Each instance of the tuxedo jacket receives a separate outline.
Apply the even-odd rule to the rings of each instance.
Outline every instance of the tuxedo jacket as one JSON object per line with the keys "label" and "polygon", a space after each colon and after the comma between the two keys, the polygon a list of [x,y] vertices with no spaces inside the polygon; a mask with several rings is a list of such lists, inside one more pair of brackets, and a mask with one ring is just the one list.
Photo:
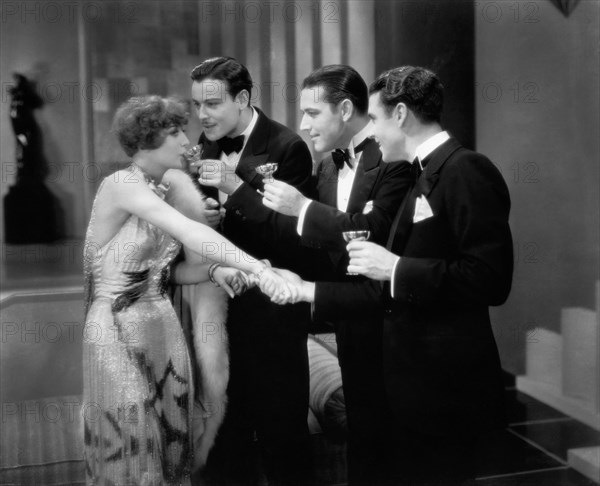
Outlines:
{"label": "tuxedo jacket", "polygon": [[[297,452],[291,444],[300,444],[308,434],[306,418],[309,392],[308,360],[306,342],[311,308],[306,304],[277,306],[256,287],[229,301],[227,325],[230,360],[230,377],[227,394],[229,403],[225,424],[217,441],[217,447],[226,452],[232,443],[251,444],[249,433],[253,430],[265,448],[294,456]],[[268,258],[273,266],[298,269],[304,264],[294,253],[272,235],[280,233],[279,227],[286,224],[283,216],[265,207],[257,189],[263,190],[263,178],[254,170],[257,166],[269,162],[278,162],[277,177],[304,192],[308,191],[311,183],[312,165],[311,155],[304,141],[290,129],[266,117],[262,111],[258,110],[258,119],[241,154],[235,173],[244,183],[223,203],[226,210],[221,227],[223,235],[255,258]],[[216,142],[211,142],[201,135],[200,141],[203,145],[203,158],[219,159],[221,150]],[[205,194],[218,200],[218,190],[204,186]],[[281,431],[285,431],[283,440]]]}
{"label": "tuxedo jacket", "polygon": [[385,244],[394,217],[410,185],[410,164],[406,162],[383,163],[377,142],[371,138],[366,144],[358,163],[346,211],[337,210],[338,170],[330,154],[317,165],[315,178],[316,192],[315,199],[309,205],[304,218],[301,240],[302,244],[308,247],[328,251],[330,268],[321,268],[321,278],[325,278],[327,270],[333,275],[344,276],[348,264],[347,245],[342,236],[342,232],[352,230],[370,230],[369,240],[381,244]]}
{"label": "tuxedo jacket", "polygon": [[[269,209],[262,204],[262,196],[256,190],[264,190],[263,177],[256,172],[256,167],[269,162],[275,162],[279,165],[274,177],[290,184],[306,194],[310,194],[312,185],[312,161],[310,152],[304,141],[294,132],[280,123],[270,119],[258,108],[254,107],[258,113],[258,120],[241,154],[235,173],[244,183],[229,197],[224,205],[226,211],[221,228],[223,235],[249,254],[260,259],[265,258],[270,260],[273,266],[297,269],[302,267],[302,258],[287,247],[288,239],[288,226],[287,217]],[[203,158],[219,159],[221,150],[217,143],[209,141],[202,133],[199,143],[203,144]],[[213,187],[201,186],[203,191],[207,196],[218,200],[218,190]]]}
{"label": "tuxedo jacket", "polygon": [[[386,246],[401,258],[394,279],[395,295],[391,297],[389,284],[370,280],[365,282],[317,283],[315,298],[315,315],[323,319],[342,314],[356,317],[384,310],[383,358],[386,393],[396,421],[401,426],[434,435],[475,433],[503,425],[503,391],[499,358],[489,319],[489,305],[501,305],[508,296],[511,286],[513,262],[511,235],[508,222],[510,206],[509,190],[497,168],[483,155],[465,149],[453,138],[437,148],[428,158],[424,171],[396,216]],[[430,217],[414,217],[419,198],[420,213]],[[431,211],[423,211],[425,203]]]}
{"label": "tuxedo jacket", "polygon": [[[371,231],[370,240],[384,245],[394,216],[410,185],[410,164],[406,162],[383,163],[376,140],[369,140],[366,145],[357,167],[346,211],[337,210],[338,170],[330,154],[318,163],[311,183],[306,185],[306,195],[312,199],[305,214],[301,237],[297,232],[298,218],[294,217],[279,215],[278,224],[269,227],[271,231],[269,238],[282,244],[304,263],[299,273],[305,278],[311,280],[338,280],[345,276],[348,260],[345,241],[342,236],[342,231],[364,229]],[[259,222],[265,209],[260,199],[255,199],[251,202],[257,207],[248,207],[248,220]],[[280,179],[279,173],[275,178]]]}
{"label": "tuxedo jacket", "polygon": [[[377,142],[370,138],[366,143],[358,163],[345,212],[337,209],[338,178],[339,172],[331,155],[323,159],[316,167],[316,197],[308,207],[304,218],[301,242],[309,247],[318,249],[327,260],[320,263],[317,275],[319,279],[330,279],[336,281],[365,279],[357,276],[346,276],[348,261],[347,243],[342,239],[342,232],[350,230],[370,230],[370,241],[385,245],[394,217],[412,182],[411,165],[407,162],[384,163]],[[330,317],[336,333],[338,356],[342,375],[347,422],[349,430],[349,445],[348,472],[350,480],[360,484],[373,482],[386,446],[384,438],[389,427],[389,417],[386,404],[382,368],[383,311],[376,311],[367,316],[341,316],[336,313]]]}

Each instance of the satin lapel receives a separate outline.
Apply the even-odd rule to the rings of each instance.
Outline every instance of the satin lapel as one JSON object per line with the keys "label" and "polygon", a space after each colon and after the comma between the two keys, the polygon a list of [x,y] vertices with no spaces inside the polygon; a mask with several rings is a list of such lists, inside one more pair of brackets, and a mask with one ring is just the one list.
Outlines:
{"label": "satin lapel", "polygon": [[327,156],[321,163],[321,166],[318,175],[317,185],[318,197],[319,202],[333,207],[337,207],[338,172],[338,171],[334,164],[331,156]]}
{"label": "satin lapel", "polygon": [[416,198],[422,195],[428,197],[437,183],[439,177],[439,173],[444,164],[453,153],[462,146],[454,139],[452,138],[445,142],[432,153],[429,161],[420,177],[406,199],[403,202],[392,225],[389,238],[386,247],[389,249],[394,248],[395,253],[402,254],[413,225],[413,218],[416,202]]}
{"label": "satin lapel", "polygon": [[437,183],[440,171],[444,164],[450,157],[453,153],[461,147],[457,140],[450,138],[434,151],[428,158],[430,159],[417,183],[417,187],[420,195],[424,195],[428,197]]}
{"label": "satin lapel", "polygon": [[[321,203],[337,209],[338,171],[330,154],[318,163],[316,174],[317,176],[317,200]],[[330,251],[328,254],[333,266],[337,268],[340,260],[343,253]]]}
{"label": "satin lapel", "polygon": [[258,188],[262,186],[262,178],[256,171],[256,167],[268,162],[276,162],[269,160],[269,154],[266,153],[267,147],[267,143],[270,138],[270,126],[268,118],[259,109],[255,107],[258,113],[258,119],[256,124],[250,135],[247,143],[240,157],[236,170],[236,174],[240,176],[243,180]]}
{"label": "satin lapel", "polygon": [[258,155],[249,155],[241,158],[236,169],[236,174],[240,176],[245,181],[249,183],[256,188],[262,188],[263,184],[263,178],[256,171],[256,167],[269,162],[269,154],[262,154]]}
{"label": "satin lapel", "polygon": [[414,212],[418,190],[418,189],[414,184],[410,191],[403,201],[398,211],[390,229],[390,232],[386,246],[388,250],[394,249],[394,253],[401,255],[412,226],[412,216]]}
{"label": "satin lapel", "polygon": [[352,213],[361,212],[368,201],[379,172],[381,155],[377,144],[374,140],[367,144],[360,159],[353,184],[347,209],[347,212]]}

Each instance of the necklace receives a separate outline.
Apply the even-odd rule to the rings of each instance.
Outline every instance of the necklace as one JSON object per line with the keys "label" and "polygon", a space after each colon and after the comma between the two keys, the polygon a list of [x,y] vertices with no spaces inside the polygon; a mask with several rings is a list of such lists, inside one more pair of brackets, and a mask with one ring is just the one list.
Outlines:
{"label": "necklace", "polygon": [[155,180],[147,174],[147,172],[142,169],[136,162],[132,162],[130,167],[138,170],[143,176],[145,181],[150,188],[162,198],[164,198],[170,187],[170,183],[161,183],[163,182],[157,184]]}

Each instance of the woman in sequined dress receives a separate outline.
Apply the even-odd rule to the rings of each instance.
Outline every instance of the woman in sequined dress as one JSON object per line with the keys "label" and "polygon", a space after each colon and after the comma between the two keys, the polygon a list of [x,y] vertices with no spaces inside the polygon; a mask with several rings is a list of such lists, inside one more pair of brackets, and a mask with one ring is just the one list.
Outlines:
{"label": "woman in sequined dress", "polygon": [[[240,250],[232,252],[233,244],[206,225],[187,218],[164,201],[167,191],[176,191],[184,173],[173,169],[185,169],[183,155],[189,142],[182,130],[187,118],[184,105],[173,99],[148,96],[129,99],[116,113],[114,126],[121,145],[132,161],[130,166],[106,178],[98,188],[86,236],[85,255],[86,302],[86,325],[84,335],[84,403],[83,407],[86,474],[88,484],[137,485],[189,484],[193,465],[192,417],[194,409],[194,395],[190,357],[180,324],[166,292],[170,276],[170,264],[183,245],[224,265],[216,268],[211,276],[223,286],[247,283],[246,275],[253,275],[264,291],[286,293],[289,289],[273,270]],[[206,270],[183,263],[176,272],[187,284],[206,279]],[[216,248],[228,249],[219,253]]]}

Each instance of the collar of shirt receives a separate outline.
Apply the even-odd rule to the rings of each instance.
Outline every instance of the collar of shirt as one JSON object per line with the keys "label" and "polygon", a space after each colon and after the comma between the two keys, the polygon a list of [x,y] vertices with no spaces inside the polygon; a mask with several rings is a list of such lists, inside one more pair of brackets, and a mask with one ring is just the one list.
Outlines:
{"label": "collar of shirt", "polygon": [[[442,144],[447,141],[450,137],[447,131],[442,131],[431,137],[417,147],[416,152],[416,158],[418,156],[419,164],[422,164],[422,162],[425,158]],[[421,165],[421,169],[423,168]]]}
{"label": "collar of shirt", "polygon": [[251,120],[249,124],[246,128],[246,129],[240,134],[244,136],[244,143],[242,148],[240,152],[238,153],[242,153],[246,146],[249,138],[258,120],[258,112],[251,105],[250,107],[252,110],[253,114]]}
{"label": "collar of shirt", "polygon": [[373,136],[374,130],[372,123],[370,121],[356,134],[355,134],[350,143],[348,148],[350,156],[353,159],[357,158],[354,149],[357,146],[367,138]]}
{"label": "collar of shirt", "polygon": [[337,208],[342,211],[346,211],[351,193],[356,173],[356,169],[360,158],[363,152],[357,154],[354,152],[354,148],[367,138],[373,135],[373,124],[370,122],[354,136],[351,141],[348,148],[350,156],[350,162],[352,165],[352,169],[349,168],[347,164],[343,164],[343,167],[339,170],[338,175],[337,200]]}
{"label": "collar of shirt", "polygon": [[[244,143],[240,151],[241,152],[232,152],[228,155],[221,151],[220,160],[236,168],[241,156],[241,154],[244,150],[248,142],[248,140],[258,120],[258,111],[251,107],[253,113],[252,118],[249,124],[246,128],[240,135],[244,135]],[[219,190],[219,201],[222,205],[227,200],[228,195]]]}
{"label": "collar of shirt", "polygon": [[355,171],[362,152],[358,154],[355,153],[355,147],[361,143],[367,138],[373,136],[373,124],[369,121],[351,140],[347,150],[349,154],[350,158],[350,162],[352,169],[346,164],[340,170],[340,174],[350,171],[354,172]]}

